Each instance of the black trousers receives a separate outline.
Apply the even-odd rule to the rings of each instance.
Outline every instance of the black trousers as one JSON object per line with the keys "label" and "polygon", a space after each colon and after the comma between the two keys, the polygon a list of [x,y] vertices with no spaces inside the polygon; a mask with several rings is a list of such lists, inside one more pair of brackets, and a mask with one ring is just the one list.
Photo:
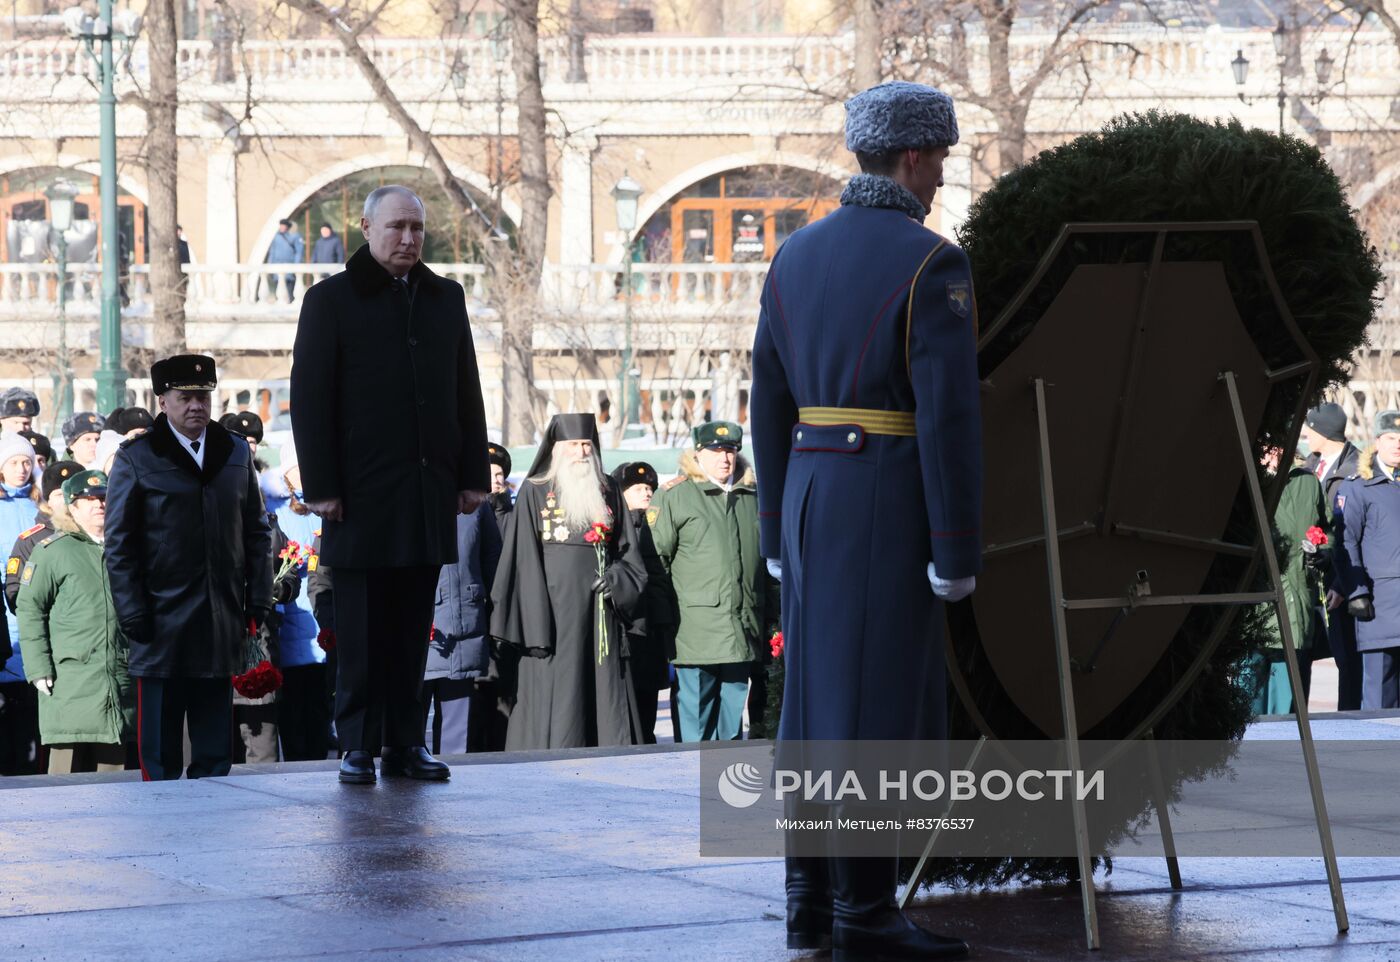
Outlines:
{"label": "black trousers", "polygon": [[326,664],[306,664],[282,669],[284,681],[276,702],[278,727],[281,739],[284,761],[325,760],[329,752],[330,703],[327,697]]}
{"label": "black trousers", "polygon": [[30,682],[16,681],[0,684],[0,775],[29,775],[42,773],[40,754],[40,733],[38,723],[38,695]]}
{"label": "black trousers", "polygon": [[230,678],[177,678],[137,678],[137,723],[138,747],[143,777],[145,781],[178,779],[184,766],[184,734],[187,720],[191,749],[187,777],[194,778],[229,775],[232,763],[232,687]]}
{"label": "black trousers", "polygon": [[440,565],[397,568],[356,569],[337,566],[334,570],[334,600],[337,641],[336,722],[340,751],[377,751],[381,748],[424,747],[424,721],[420,699]]}
{"label": "black trousers", "polygon": [[1330,647],[1338,673],[1338,686],[1337,707],[1339,711],[1357,710],[1361,707],[1363,679],[1362,657],[1357,649],[1355,620],[1345,613],[1344,607],[1328,612],[1327,633]]}

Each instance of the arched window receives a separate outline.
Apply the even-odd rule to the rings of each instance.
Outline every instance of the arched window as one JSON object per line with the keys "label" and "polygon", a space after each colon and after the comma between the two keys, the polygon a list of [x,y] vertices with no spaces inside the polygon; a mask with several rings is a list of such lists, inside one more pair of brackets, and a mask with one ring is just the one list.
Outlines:
{"label": "arched window", "polygon": [[423,198],[427,216],[427,232],[422,259],[426,263],[475,263],[481,261],[480,247],[493,225],[513,240],[517,226],[502,213],[498,213],[491,199],[467,185],[463,185],[478,206],[478,210],[461,215],[435,177],[423,167],[389,166],[359,171],[324,186],[299,207],[289,219],[304,236],[308,259],[324,224],[341,236],[348,255],[363,243],[360,222],[365,197],[376,188],[389,184],[399,184],[407,187]]}
{"label": "arched window", "polygon": [[[69,263],[100,262],[100,192],[98,176],[81,171],[51,167],[39,167],[0,175],[0,263],[40,263],[54,260],[56,255],[52,250],[46,189],[58,180],[66,180],[80,188],[75,200],[72,226],[67,233]],[[122,266],[146,264],[147,256],[146,209],[141,201],[118,189],[118,235]]]}
{"label": "arched window", "polygon": [[644,261],[680,263],[740,263],[770,260],[791,233],[838,207],[841,185],[830,177],[794,167],[764,165],[733,170],[708,177],[683,190],[652,216],[642,229],[638,255]]}

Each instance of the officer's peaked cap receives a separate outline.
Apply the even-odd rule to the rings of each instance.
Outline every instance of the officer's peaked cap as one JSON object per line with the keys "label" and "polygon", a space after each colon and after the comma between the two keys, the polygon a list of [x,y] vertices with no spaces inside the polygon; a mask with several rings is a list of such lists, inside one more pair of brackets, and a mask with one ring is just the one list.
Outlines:
{"label": "officer's peaked cap", "polygon": [[170,390],[211,391],[217,387],[217,374],[214,358],[204,355],[186,354],[177,355],[155,362],[151,369],[153,393],[160,395]]}

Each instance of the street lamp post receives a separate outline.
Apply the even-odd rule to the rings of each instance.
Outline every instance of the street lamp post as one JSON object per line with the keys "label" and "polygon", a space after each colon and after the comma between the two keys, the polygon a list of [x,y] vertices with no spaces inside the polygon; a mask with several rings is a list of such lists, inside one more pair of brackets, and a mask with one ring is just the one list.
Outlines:
{"label": "street lamp post", "polygon": [[638,182],[625,174],[610,192],[615,200],[617,227],[623,238],[624,330],[624,343],[620,375],[620,396],[622,420],[617,436],[619,440],[624,438],[629,427],[636,419],[640,401],[636,373],[633,368],[632,323],[633,280],[632,275],[634,247],[633,233],[636,227],[638,204],[643,188]]}
{"label": "street lamp post", "polygon": [[58,180],[44,191],[49,203],[49,223],[56,236],[58,287],[57,296],[58,318],[58,339],[56,365],[53,377],[53,394],[56,411],[55,423],[62,423],[73,411],[73,378],[66,335],[67,267],[67,232],[73,225],[74,201],[79,189],[67,180]]}
{"label": "street lamp post", "polygon": [[99,337],[100,359],[96,373],[98,410],[108,411],[124,404],[126,374],[122,364],[121,311],[118,274],[119,253],[118,226],[115,97],[115,41],[124,42],[123,59],[128,55],[142,25],[142,17],[127,10],[114,12],[112,0],[99,0],[97,17],[90,17],[82,7],[71,7],[62,14],[70,36],[82,40],[98,69],[101,84],[99,102],[100,138],[100,192],[102,291]]}
{"label": "street lamp post", "polygon": [[[1285,135],[1285,111],[1287,100],[1285,81],[1290,53],[1290,43],[1294,30],[1281,20],[1271,35],[1275,49],[1279,74],[1277,97],[1280,136]],[[1319,54],[1314,63],[1315,74],[1320,91],[1316,96],[1307,99],[1318,103],[1327,96],[1326,88],[1329,82],[1334,60],[1325,48]],[[1230,64],[1236,85],[1240,88],[1238,95],[1241,102],[1250,103],[1251,99],[1245,97],[1243,90],[1247,77],[1250,63],[1240,48],[1235,59]]]}

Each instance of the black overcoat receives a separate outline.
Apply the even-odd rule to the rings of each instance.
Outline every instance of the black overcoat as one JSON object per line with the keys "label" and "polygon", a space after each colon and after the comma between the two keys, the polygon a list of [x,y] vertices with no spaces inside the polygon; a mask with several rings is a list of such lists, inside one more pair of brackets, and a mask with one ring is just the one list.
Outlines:
{"label": "black overcoat", "polygon": [[478,369],[461,286],[417,263],[410,272],[408,293],[395,292],[389,274],[363,245],[349,260],[346,271],[315,284],[305,294],[295,340],[291,378],[291,413],[306,502],[342,498],[344,520],[323,523],[322,560],[331,567],[373,568],[455,563],[458,491],[489,491],[486,429]]}
{"label": "black overcoat", "polygon": [[251,612],[265,613],[272,607],[272,535],[248,444],[213,422],[208,425],[202,471],[176,439],[163,413],[149,432],[121,444],[112,467],[107,494],[104,554],[118,621],[130,644],[129,671],[135,677],[228,677],[242,670],[243,641]]}

